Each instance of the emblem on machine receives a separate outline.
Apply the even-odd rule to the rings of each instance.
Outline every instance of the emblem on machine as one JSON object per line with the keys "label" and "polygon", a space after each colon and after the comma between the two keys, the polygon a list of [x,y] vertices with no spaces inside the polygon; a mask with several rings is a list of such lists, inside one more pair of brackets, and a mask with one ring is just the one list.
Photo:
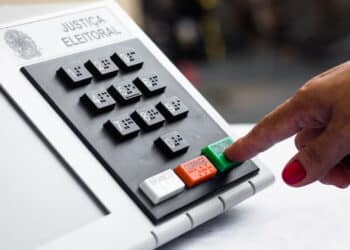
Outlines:
{"label": "emblem on machine", "polygon": [[24,59],[28,60],[36,57],[40,57],[41,53],[39,48],[33,39],[27,34],[21,31],[17,30],[7,30],[4,35],[4,39],[6,43],[12,50],[16,52],[18,56]]}

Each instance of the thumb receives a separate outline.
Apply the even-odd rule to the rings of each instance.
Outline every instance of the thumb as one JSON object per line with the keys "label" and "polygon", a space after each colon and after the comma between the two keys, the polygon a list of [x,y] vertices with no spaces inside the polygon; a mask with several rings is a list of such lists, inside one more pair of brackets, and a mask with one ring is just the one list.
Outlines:
{"label": "thumb", "polygon": [[349,137],[345,136],[341,129],[331,129],[327,128],[321,135],[301,149],[297,155],[287,165],[283,171],[282,176],[284,181],[291,186],[300,187],[321,179],[349,153]]}

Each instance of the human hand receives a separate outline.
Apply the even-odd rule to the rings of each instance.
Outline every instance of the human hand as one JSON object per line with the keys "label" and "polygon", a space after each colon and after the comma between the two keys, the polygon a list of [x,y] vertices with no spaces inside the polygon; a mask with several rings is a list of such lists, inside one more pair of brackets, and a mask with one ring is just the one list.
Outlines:
{"label": "human hand", "polygon": [[278,142],[296,134],[295,141],[298,152],[290,161],[282,172],[282,178],[288,185],[296,187],[304,186],[318,180],[325,184],[334,185],[340,188],[347,188],[350,184],[350,65],[350,61],[329,70],[313,78],[297,91],[295,95],[265,117],[246,135],[226,150],[226,158],[236,161],[244,161],[267,149]]}

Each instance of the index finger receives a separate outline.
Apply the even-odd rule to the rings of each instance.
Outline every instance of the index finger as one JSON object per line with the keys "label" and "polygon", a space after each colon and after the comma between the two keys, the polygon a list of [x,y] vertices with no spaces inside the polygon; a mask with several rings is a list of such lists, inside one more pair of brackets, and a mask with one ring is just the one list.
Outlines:
{"label": "index finger", "polygon": [[300,112],[298,110],[295,98],[293,98],[288,100],[277,108],[263,119],[245,136],[240,139],[229,148],[226,151],[226,157],[231,160],[240,162],[251,158],[264,151],[276,143],[293,135],[302,129],[299,123]]}

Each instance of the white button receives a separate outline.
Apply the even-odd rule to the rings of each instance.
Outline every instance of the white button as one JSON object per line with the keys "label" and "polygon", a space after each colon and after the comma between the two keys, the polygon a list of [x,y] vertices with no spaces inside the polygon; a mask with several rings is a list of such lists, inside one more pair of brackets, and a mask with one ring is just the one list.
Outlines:
{"label": "white button", "polygon": [[141,189],[154,204],[157,204],[167,199],[180,193],[185,189],[185,185],[179,177],[175,174],[173,170],[167,170],[147,179],[139,185]]}

